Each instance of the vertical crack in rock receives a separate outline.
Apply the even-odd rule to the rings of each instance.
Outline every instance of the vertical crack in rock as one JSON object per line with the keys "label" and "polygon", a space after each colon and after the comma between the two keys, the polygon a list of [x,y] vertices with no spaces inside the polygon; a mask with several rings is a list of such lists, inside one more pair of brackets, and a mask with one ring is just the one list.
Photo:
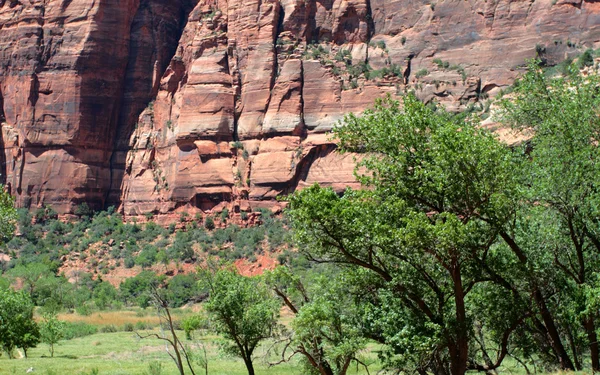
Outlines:
{"label": "vertical crack in rock", "polygon": [[199,0],[180,0],[174,1],[142,0],[131,25],[128,62],[123,81],[122,97],[120,103],[113,148],[110,158],[110,185],[105,194],[105,206],[118,204],[120,200],[123,178],[125,171],[125,160],[130,147],[130,139],[141,112],[154,100],[158,92],[162,75],[172,61],[176,53],[180,38],[188,20],[189,14],[196,5]]}

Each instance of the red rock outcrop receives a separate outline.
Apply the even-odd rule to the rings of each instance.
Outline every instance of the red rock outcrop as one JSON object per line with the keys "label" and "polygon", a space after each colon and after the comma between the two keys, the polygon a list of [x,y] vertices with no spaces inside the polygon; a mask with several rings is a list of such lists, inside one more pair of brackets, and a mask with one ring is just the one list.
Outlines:
{"label": "red rock outcrop", "polygon": [[317,182],[339,189],[354,185],[352,156],[339,155],[325,134],[347,113],[363,111],[378,97],[413,90],[425,101],[435,100],[455,110],[472,106],[484,111],[488,98],[511,83],[527,59],[539,55],[551,65],[600,45],[600,3],[577,0],[446,0],[442,1],[420,0],[228,0],[0,0],[0,96],[2,128],[2,178],[21,206],[35,208],[47,203],[65,214],[84,201],[96,208],[117,205],[127,215],[190,209],[206,210],[230,201],[239,209],[270,202],[277,196]]}

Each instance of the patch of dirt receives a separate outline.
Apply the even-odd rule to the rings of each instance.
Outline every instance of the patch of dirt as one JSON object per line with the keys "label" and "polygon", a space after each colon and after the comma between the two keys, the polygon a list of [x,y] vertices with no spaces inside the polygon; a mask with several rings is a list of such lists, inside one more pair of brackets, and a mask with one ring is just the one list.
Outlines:
{"label": "patch of dirt", "polygon": [[258,275],[263,274],[265,270],[273,270],[279,263],[275,257],[273,257],[273,254],[261,254],[256,256],[257,261],[253,263],[245,259],[239,259],[235,261],[235,265],[238,271],[241,274],[245,276],[254,276]]}

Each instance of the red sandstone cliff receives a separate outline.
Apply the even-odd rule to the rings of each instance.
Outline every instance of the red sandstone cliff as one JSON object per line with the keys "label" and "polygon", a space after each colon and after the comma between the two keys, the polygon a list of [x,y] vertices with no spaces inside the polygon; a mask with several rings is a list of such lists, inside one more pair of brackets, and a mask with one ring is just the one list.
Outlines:
{"label": "red sandstone cliff", "polygon": [[485,104],[486,99],[511,83],[526,59],[541,53],[551,64],[600,45],[600,3],[574,0],[445,0],[247,0],[0,0],[0,96],[2,128],[2,177],[20,206],[35,207],[50,203],[60,212],[68,212],[84,200],[96,208],[117,205],[127,214],[166,213],[181,207],[208,209],[223,201],[234,201],[245,207],[317,181],[340,189],[352,183],[353,157],[337,155],[325,134],[347,112],[364,110],[377,97],[413,89],[423,100],[436,100],[454,108]]}

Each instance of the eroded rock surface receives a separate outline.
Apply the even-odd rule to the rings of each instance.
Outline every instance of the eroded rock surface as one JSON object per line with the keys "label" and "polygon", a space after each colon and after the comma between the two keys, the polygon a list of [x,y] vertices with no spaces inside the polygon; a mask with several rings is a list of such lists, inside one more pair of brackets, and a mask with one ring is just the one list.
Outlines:
{"label": "eroded rock surface", "polygon": [[291,0],[75,0],[0,0],[0,95],[2,130],[2,178],[20,206],[36,208],[49,203],[59,212],[67,213],[84,200],[94,208],[116,205],[124,214],[166,213],[183,209],[209,210],[226,202],[241,210],[260,204],[268,206],[277,196],[317,182],[339,189],[355,185],[352,156],[340,156],[326,134],[347,112],[360,112],[383,95],[397,96],[413,89],[422,100],[439,102],[454,110],[473,108],[485,113],[489,99],[513,82],[527,59],[539,55],[551,65],[600,45],[600,3],[584,1],[523,0],[341,0],[319,1]]}

